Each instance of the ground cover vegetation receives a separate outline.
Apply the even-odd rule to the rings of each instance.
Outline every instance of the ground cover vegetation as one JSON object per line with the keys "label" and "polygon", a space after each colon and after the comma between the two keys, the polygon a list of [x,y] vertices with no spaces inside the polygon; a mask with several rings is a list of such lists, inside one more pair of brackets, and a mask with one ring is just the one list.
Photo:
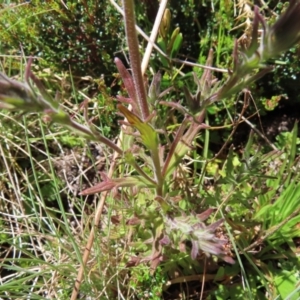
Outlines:
{"label": "ground cover vegetation", "polygon": [[0,84],[0,140],[1,168],[0,185],[0,299],[300,299],[299,251],[300,243],[300,210],[298,109],[299,105],[299,80],[300,1],[288,1],[183,1],[108,1],[100,0],[60,1],[33,1],[0,3],[0,59],[1,63]]}

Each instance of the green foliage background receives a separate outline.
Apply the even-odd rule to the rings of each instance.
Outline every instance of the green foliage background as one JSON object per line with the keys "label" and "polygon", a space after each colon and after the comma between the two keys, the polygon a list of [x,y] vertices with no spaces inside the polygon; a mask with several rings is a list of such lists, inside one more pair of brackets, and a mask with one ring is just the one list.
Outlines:
{"label": "green foliage background", "polygon": [[112,73],[114,52],[121,49],[123,41],[124,32],[120,14],[110,5],[108,1],[102,0],[92,1],[86,0],[65,2],[58,0],[44,1],[34,0],[26,4],[9,7],[3,4],[0,6],[2,9],[0,17],[1,32],[0,36],[2,53],[6,52],[12,54],[22,47],[23,51],[26,56],[33,55],[41,58],[40,64],[53,67],[58,71],[71,71],[73,75],[78,76],[83,75],[98,76]]}

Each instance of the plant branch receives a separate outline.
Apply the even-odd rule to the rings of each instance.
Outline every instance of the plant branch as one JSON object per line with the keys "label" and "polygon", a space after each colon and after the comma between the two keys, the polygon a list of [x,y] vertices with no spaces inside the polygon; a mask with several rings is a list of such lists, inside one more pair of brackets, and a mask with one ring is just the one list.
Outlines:
{"label": "plant branch", "polygon": [[138,105],[140,112],[141,119],[144,121],[148,118],[149,114],[149,110],[144,82],[141,70],[141,64],[140,59],[139,46],[136,32],[135,27],[135,22],[134,5],[133,0],[123,0],[124,13],[125,29],[128,47],[129,47],[129,51],[130,63],[132,71],[133,79],[136,91]]}

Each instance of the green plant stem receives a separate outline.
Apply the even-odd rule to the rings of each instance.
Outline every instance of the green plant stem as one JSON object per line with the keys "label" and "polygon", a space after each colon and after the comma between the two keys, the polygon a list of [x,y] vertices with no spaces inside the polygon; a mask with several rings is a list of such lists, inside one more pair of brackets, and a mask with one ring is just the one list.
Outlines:
{"label": "green plant stem", "polygon": [[84,136],[87,139],[92,140],[103,143],[111,149],[115,151],[122,156],[123,152],[121,148],[120,148],[113,142],[93,129],[86,126],[80,124],[72,120],[68,114],[61,110],[52,111],[51,107],[48,112],[46,109],[43,113],[48,113],[49,115],[52,119],[52,121],[68,127],[73,131],[77,132]]}
{"label": "green plant stem", "polygon": [[156,178],[157,182],[156,187],[157,196],[159,196],[163,197],[163,185],[164,179],[162,175],[161,166],[160,162],[159,153],[158,149],[154,151],[153,150],[151,154],[154,167],[155,171]]}
{"label": "green plant stem", "polygon": [[96,141],[98,141],[104,144],[110,148],[111,149],[115,151],[120,155],[124,154],[123,153],[123,152],[117,145],[107,138],[99,134],[97,134],[96,137]]}
{"label": "green plant stem", "polygon": [[180,126],[180,127],[177,132],[174,140],[171,146],[164,164],[163,171],[162,170],[163,177],[165,177],[170,163],[173,156],[175,152],[175,150],[183,135],[189,121],[188,118],[185,118]]}
{"label": "green plant stem", "polygon": [[145,89],[143,77],[141,71],[141,63],[137,36],[135,28],[135,22],[134,5],[133,0],[123,0],[124,13],[125,29],[129,51],[130,62],[132,73],[134,83],[137,97],[137,102],[142,120],[144,121],[148,118],[149,114],[149,109],[147,101],[146,91]]}
{"label": "green plant stem", "polygon": [[[203,151],[203,160],[207,161],[206,160],[208,159],[209,143],[210,137],[210,132],[207,128],[205,131],[205,135]],[[204,176],[206,169],[205,171],[206,161],[205,163],[204,161],[202,168],[202,173],[200,177],[201,178],[200,185],[202,186],[204,180]],[[205,122],[208,127],[210,126],[209,124],[209,120],[207,116],[207,110],[205,113]]]}
{"label": "green plant stem", "polygon": [[154,185],[156,186],[157,184],[157,182],[147,175],[142,169],[135,161],[132,165],[136,171],[148,181]]}

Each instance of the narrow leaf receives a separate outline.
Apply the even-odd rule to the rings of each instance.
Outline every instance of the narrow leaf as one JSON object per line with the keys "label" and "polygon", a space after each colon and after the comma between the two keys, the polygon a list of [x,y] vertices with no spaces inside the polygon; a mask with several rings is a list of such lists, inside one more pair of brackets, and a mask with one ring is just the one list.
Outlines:
{"label": "narrow leaf", "polygon": [[106,191],[110,191],[114,188],[123,187],[136,187],[140,188],[147,187],[153,187],[152,185],[141,176],[131,176],[133,177],[128,177],[112,179],[106,177],[104,181],[100,183],[81,192],[80,195],[89,195]]}

